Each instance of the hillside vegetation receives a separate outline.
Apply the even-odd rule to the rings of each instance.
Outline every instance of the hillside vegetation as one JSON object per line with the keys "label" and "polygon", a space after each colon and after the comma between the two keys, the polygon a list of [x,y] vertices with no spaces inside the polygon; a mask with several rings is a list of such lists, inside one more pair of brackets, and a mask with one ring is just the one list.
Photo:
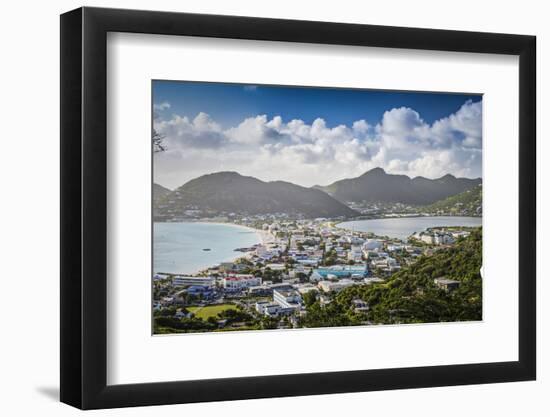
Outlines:
{"label": "hillside vegetation", "polygon": [[482,186],[479,185],[471,189],[444,199],[425,207],[425,210],[429,212],[434,212],[442,214],[470,216],[478,216],[482,215]]}
{"label": "hillside vegetation", "polygon": [[[329,305],[322,307],[318,301],[308,306],[308,313],[302,320],[302,325],[310,327],[342,326],[368,324],[417,323],[468,321],[482,320],[482,279],[480,273],[482,262],[482,232],[480,228],[475,230],[466,238],[462,238],[452,247],[443,249],[430,256],[423,256],[414,264],[394,274],[386,283],[350,287],[341,291]],[[443,277],[461,282],[458,289],[448,292],[439,288],[434,282],[434,278]],[[361,299],[369,305],[369,311],[357,313],[353,305],[353,299]]]}

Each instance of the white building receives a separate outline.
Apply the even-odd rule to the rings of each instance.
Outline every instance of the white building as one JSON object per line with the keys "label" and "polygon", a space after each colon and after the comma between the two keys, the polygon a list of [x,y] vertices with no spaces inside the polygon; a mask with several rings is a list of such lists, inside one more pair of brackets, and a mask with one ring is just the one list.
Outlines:
{"label": "white building", "polygon": [[322,290],[326,292],[336,291],[336,292],[348,287],[355,285],[355,282],[349,279],[343,279],[341,280],[336,282],[328,281],[321,281],[318,283],[318,287]]}
{"label": "white building", "polygon": [[266,268],[268,268],[274,271],[283,271],[285,268],[285,264],[279,264],[271,263],[266,265]]}
{"label": "white building", "polygon": [[261,277],[256,277],[252,275],[246,274],[236,274],[223,278],[222,283],[224,288],[229,289],[245,289],[250,287],[259,286],[261,285],[262,281]]}
{"label": "white building", "polygon": [[302,299],[300,295],[297,291],[293,289],[287,290],[279,289],[273,290],[273,301],[279,305],[284,308],[289,308],[300,309],[301,307]]}
{"label": "white building", "polygon": [[383,242],[379,240],[375,239],[367,239],[367,240],[363,245],[363,249],[368,250],[373,250],[382,248],[383,244]]}
{"label": "white building", "polygon": [[310,283],[306,283],[302,284],[298,284],[293,287],[302,295],[306,294],[308,292],[317,290],[317,287],[314,285]]}
{"label": "white building", "polygon": [[210,287],[214,286],[215,282],[215,278],[208,276],[209,277],[197,276],[183,276],[177,275],[172,280],[172,285],[176,287],[183,286],[201,285],[202,286]]}
{"label": "white building", "polygon": [[348,260],[352,260],[353,261],[358,262],[362,261],[363,257],[362,250],[361,246],[357,245],[352,245],[351,248],[348,253]]}

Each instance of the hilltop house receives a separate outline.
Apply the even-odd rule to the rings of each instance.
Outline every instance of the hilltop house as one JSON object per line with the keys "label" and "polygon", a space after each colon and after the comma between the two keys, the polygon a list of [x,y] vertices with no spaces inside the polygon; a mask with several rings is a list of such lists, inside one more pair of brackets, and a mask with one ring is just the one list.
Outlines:
{"label": "hilltop house", "polygon": [[441,289],[445,290],[446,292],[450,292],[455,290],[459,288],[460,284],[460,281],[452,280],[453,279],[448,279],[444,277],[439,277],[441,278],[436,278],[434,279],[434,283]]}

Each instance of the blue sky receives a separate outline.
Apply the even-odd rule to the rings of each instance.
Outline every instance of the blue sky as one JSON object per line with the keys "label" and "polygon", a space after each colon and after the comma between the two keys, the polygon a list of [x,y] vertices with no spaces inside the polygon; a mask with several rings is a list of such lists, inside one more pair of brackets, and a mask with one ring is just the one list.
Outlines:
{"label": "blue sky", "polygon": [[153,84],[153,93],[154,103],[170,103],[170,107],[156,113],[162,118],[167,118],[174,114],[185,115],[193,117],[200,112],[205,112],[224,127],[231,127],[247,117],[265,114],[270,118],[279,115],[285,120],[300,119],[307,123],[311,123],[317,118],[323,118],[329,126],[341,124],[350,124],[357,120],[364,119],[370,124],[376,124],[387,110],[397,107],[409,107],[417,111],[425,122],[430,123],[457,111],[467,100],[480,101],[482,95],[417,92],[406,92],[375,90],[328,88],[292,87],[261,85],[168,81],[155,80]]}
{"label": "blue sky", "polygon": [[392,174],[438,178],[446,174],[472,178],[482,175],[482,95],[302,87],[295,87],[171,81],[153,81],[153,126],[164,138],[165,151],[154,154],[154,181],[170,188],[175,188],[198,176],[218,171],[235,171],[267,181],[282,180],[305,186],[325,185],[344,178],[356,177],[373,168],[380,167]]}

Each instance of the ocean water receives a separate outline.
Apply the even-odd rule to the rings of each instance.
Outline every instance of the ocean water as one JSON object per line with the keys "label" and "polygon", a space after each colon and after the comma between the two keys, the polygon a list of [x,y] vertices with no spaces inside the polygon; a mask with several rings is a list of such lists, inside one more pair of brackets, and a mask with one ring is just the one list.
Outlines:
{"label": "ocean water", "polygon": [[365,232],[370,232],[380,236],[387,236],[391,238],[398,238],[404,240],[412,234],[432,227],[447,226],[463,226],[476,227],[482,225],[482,218],[478,217],[433,216],[435,217],[413,217],[391,218],[363,220],[344,222],[337,225],[338,227],[351,230]]}
{"label": "ocean water", "polygon": [[[154,223],[153,249],[154,267],[154,272],[190,274],[225,261],[230,261],[238,257],[243,256],[242,252],[233,251],[237,248],[249,247],[260,242],[260,237],[254,230],[236,225],[192,222],[184,223]],[[202,251],[206,248],[212,249],[209,251]]]}

